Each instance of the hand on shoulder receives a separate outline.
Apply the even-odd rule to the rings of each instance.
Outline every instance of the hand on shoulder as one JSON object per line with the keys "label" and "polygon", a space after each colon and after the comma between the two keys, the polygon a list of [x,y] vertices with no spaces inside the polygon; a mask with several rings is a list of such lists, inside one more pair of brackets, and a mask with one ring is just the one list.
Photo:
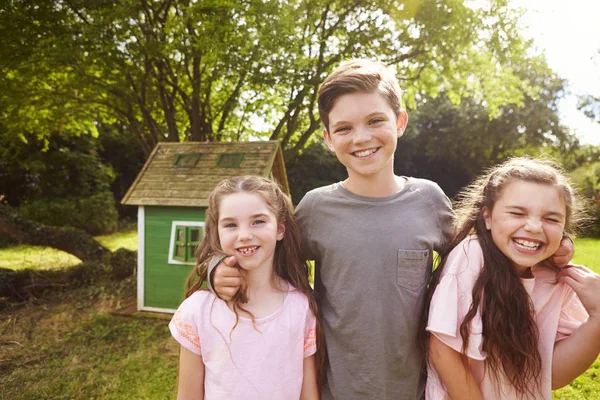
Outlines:
{"label": "hand on shoulder", "polygon": [[600,318],[600,275],[586,267],[581,265],[568,265],[561,270],[558,274],[558,279],[571,287],[575,292],[581,301],[590,316]]}
{"label": "hand on shoulder", "polygon": [[212,276],[213,287],[217,296],[226,301],[230,301],[239,289],[242,282],[241,273],[240,269],[236,267],[236,258],[233,256],[222,259],[221,262],[214,269]]}

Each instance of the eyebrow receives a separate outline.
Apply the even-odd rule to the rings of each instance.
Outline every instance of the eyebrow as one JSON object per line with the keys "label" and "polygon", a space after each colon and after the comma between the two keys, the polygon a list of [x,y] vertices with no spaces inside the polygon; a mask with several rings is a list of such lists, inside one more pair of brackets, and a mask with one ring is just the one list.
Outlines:
{"label": "eyebrow", "polygon": [[[372,118],[373,116],[380,115],[385,115],[385,112],[381,111],[377,111],[367,115],[365,118],[366,119]],[[334,128],[340,125],[343,125],[351,123],[348,121],[338,121],[332,125],[332,128]]]}
{"label": "eyebrow", "polygon": [[[250,216],[251,219],[258,218],[268,218],[268,215],[265,213],[258,213]],[[225,218],[220,218],[218,222],[222,222],[225,221],[230,222],[228,221],[233,221],[238,220],[234,217],[223,217]]]}

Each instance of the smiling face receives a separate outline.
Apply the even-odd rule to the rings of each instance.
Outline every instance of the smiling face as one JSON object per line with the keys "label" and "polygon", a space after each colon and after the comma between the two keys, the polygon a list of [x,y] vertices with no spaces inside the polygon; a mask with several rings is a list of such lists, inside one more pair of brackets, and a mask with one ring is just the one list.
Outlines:
{"label": "smiling face", "polygon": [[388,175],[393,179],[393,157],[398,138],[402,136],[407,122],[407,115],[403,110],[398,116],[383,96],[377,92],[364,93],[364,92],[344,94],[337,99],[329,114],[329,125],[324,132],[324,138],[329,148],[336,153],[337,158],[347,168],[350,180],[373,179],[379,178],[381,174]]}
{"label": "smiling face", "polygon": [[272,270],[276,241],[283,239],[285,228],[283,224],[279,224],[275,215],[270,209],[262,196],[247,192],[240,192],[227,195],[221,199],[219,207],[218,234],[222,250],[229,255],[234,255],[242,268],[249,271],[267,268]]}
{"label": "smiling face", "polygon": [[565,226],[566,214],[566,206],[558,188],[549,184],[539,184],[515,179],[505,185],[491,212],[485,207],[483,213],[487,229],[491,231],[492,239],[500,251],[511,260],[520,275],[524,274],[528,268],[553,255],[559,247]]}

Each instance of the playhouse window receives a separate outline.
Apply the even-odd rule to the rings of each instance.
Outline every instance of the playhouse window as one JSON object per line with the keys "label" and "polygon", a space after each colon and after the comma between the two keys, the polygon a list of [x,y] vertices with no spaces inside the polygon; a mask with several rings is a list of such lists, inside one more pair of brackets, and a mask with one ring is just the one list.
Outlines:
{"label": "playhouse window", "polygon": [[195,167],[199,160],[201,155],[200,153],[183,153],[181,154],[177,154],[173,162],[172,167],[179,168],[191,168]]}
{"label": "playhouse window", "polygon": [[238,153],[220,153],[217,158],[216,166],[223,168],[239,168],[244,157],[244,152]]}
{"label": "playhouse window", "polygon": [[203,237],[204,223],[198,222],[174,221],[172,224],[172,229],[169,254],[169,263],[174,264],[193,264],[196,262],[195,253],[197,247],[201,242]]}

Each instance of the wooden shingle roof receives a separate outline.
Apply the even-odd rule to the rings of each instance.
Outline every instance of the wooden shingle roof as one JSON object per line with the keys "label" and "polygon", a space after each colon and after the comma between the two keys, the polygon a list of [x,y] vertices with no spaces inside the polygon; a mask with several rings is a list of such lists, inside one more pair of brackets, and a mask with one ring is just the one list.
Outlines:
{"label": "wooden shingle roof", "polygon": [[[204,142],[158,143],[121,202],[126,205],[200,206],[207,206],[209,194],[221,180],[240,175],[257,175],[267,177],[272,176],[281,186],[285,192],[290,193],[281,149],[278,141],[258,141],[256,142]],[[217,166],[222,154],[229,154],[229,167],[223,162]]]}

